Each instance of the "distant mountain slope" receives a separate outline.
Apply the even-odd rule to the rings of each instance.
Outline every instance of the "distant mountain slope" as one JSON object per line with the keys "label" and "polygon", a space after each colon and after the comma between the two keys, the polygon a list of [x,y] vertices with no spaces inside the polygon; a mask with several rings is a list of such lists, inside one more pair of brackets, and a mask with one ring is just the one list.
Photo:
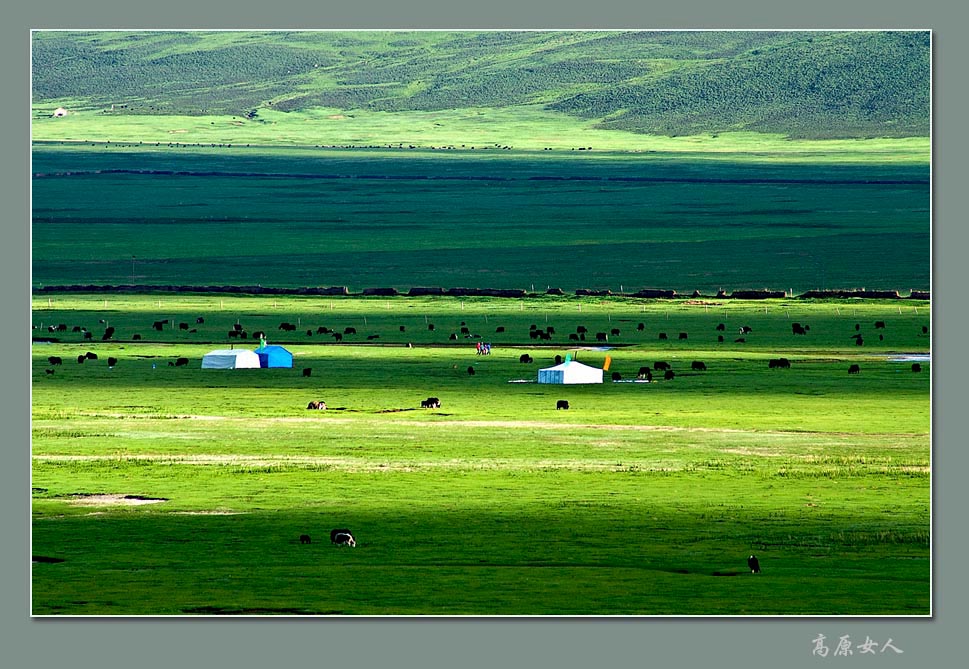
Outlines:
{"label": "distant mountain slope", "polygon": [[554,110],[598,121],[601,127],[656,134],[677,135],[746,130],[815,138],[928,136],[930,112],[930,35],[925,31],[794,32],[699,31],[669,32],[616,31],[386,32],[41,32],[33,34],[33,103],[61,100],[127,114],[246,114],[267,106],[286,111],[316,107],[402,111],[543,104]]}

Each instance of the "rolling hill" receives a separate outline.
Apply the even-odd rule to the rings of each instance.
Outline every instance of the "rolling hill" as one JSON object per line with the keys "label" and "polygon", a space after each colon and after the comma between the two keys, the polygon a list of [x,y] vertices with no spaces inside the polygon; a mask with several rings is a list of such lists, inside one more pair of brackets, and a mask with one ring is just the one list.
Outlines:
{"label": "rolling hill", "polygon": [[69,101],[73,105],[120,115],[246,115],[254,119],[262,109],[293,111],[321,108],[399,112],[537,105],[597,123],[596,127],[667,136],[744,131],[778,133],[801,139],[928,137],[930,125],[931,34],[923,31],[778,32],[752,31],[566,31],[202,32],[36,31],[31,45],[34,107]]}

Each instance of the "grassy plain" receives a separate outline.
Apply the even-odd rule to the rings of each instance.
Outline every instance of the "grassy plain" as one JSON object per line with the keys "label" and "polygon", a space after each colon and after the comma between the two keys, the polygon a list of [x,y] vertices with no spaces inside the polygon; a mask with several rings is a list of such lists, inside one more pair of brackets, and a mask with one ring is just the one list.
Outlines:
{"label": "grassy plain", "polygon": [[[33,613],[43,615],[286,615],[927,615],[930,611],[930,363],[920,375],[901,354],[928,354],[929,303],[584,299],[263,298],[160,294],[139,296],[37,296],[33,304],[35,336],[60,340],[32,346],[33,554],[64,561],[33,563]],[[669,360],[677,374],[674,380],[567,387],[533,384],[537,369],[568,353],[596,367],[611,355],[611,369],[630,382],[641,366]],[[202,370],[199,359],[211,348],[255,345],[226,335],[235,322],[294,351],[294,370]],[[360,544],[354,549],[329,546],[328,529],[352,527]],[[592,332],[620,329],[606,344],[568,340],[580,323]],[[475,355],[474,339],[450,338],[462,325],[494,345],[490,356]],[[95,505],[98,494],[164,499],[154,503]],[[540,347],[529,335],[531,326],[554,329],[553,340]],[[339,345],[317,327],[358,329]],[[189,324],[195,331],[150,328],[160,318]],[[747,574],[744,561],[751,552],[760,556],[763,574]],[[418,410],[421,398],[440,396],[440,410]],[[792,369],[768,369],[767,360],[783,355]],[[327,412],[306,411],[309,399],[325,399]],[[808,335],[792,335],[791,321],[809,325]],[[75,324],[92,330],[93,342],[70,330]],[[282,321],[300,323],[295,334],[277,330]],[[78,365],[73,358],[89,350],[99,357]],[[705,360],[707,372],[691,371],[691,360]],[[117,329],[112,341],[99,340],[108,325]],[[187,367],[168,366],[177,356],[190,358]],[[569,411],[555,410],[556,399],[569,399]],[[64,357],[63,366],[49,367],[50,355]],[[68,325],[67,332],[47,333],[54,323]],[[737,343],[741,324],[753,331]]]}
{"label": "grassy plain", "polygon": [[36,145],[33,157],[33,285],[78,283],[308,286],[346,285],[356,292],[368,287],[461,286],[544,290],[547,286],[633,292],[643,287],[674,289],[682,293],[763,288],[801,292],[816,288],[929,289],[930,244],[928,163],[778,161],[769,153],[756,162],[743,152],[712,160],[699,154],[554,151],[355,149],[121,145],[113,143],[86,147]]}

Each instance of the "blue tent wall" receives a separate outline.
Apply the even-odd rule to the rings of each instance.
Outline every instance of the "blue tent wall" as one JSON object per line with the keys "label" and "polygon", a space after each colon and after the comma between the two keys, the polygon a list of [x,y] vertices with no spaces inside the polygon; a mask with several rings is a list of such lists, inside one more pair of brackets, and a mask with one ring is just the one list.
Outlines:
{"label": "blue tent wall", "polygon": [[293,365],[293,355],[283,347],[279,346],[266,346],[254,350],[260,360],[260,367],[265,368],[291,368]]}

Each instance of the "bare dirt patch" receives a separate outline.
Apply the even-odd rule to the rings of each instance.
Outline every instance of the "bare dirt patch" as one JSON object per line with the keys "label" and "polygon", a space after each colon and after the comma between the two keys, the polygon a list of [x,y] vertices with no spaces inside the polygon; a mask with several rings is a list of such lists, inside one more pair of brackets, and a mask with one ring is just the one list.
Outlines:
{"label": "bare dirt patch", "polygon": [[94,495],[76,495],[71,497],[70,504],[77,506],[101,506],[124,505],[139,505],[159,503],[169,501],[164,498],[150,498],[138,495],[106,494],[98,494]]}

